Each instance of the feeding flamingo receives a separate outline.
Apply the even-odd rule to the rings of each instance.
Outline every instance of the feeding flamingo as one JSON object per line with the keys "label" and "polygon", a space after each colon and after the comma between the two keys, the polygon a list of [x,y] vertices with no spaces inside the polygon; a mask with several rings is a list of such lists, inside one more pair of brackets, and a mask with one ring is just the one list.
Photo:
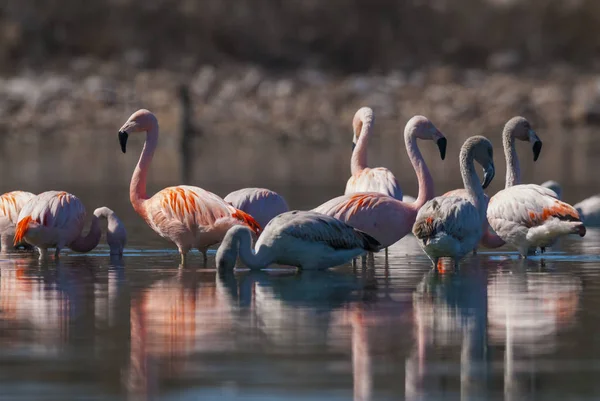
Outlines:
{"label": "feeding flamingo", "polygon": [[0,240],[1,250],[4,252],[14,249],[14,246],[24,245],[24,243],[18,243],[13,246],[13,242],[19,213],[25,204],[35,196],[34,194],[24,191],[11,191],[0,196]]}
{"label": "feeding flamingo", "polygon": [[216,259],[217,267],[223,269],[233,268],[239,254],[243,262],[251,269],[257,269],[265,267],[273,263],[295,266],[305,270],[323,269],[340,265],[368,251],[378,251],[381,245],[372,237],[332,217],[309,211],[293,211],[281,214],[273,219],[265,228],[256,243],[253,252],[251,244],[251,232],[245,227],[234,227],[229,230],[217,252]]}
{"label": "feeding flamingo", "polygon": [[[460,169],[467,197],[459,196],[439,196],[429,201],[419,210],[413,229],[413,233],[428,256],[436,267],[440,257],[449,257],[453,259],[456,267],[463,257],[474,249],[481,238],[482,222],[486,217],[484,194],[483,190],[489,185],[495,174],[492,143],[486,138],[481,136],[474,136],[466,140],[460,151]],[[474,167],[474,160],[484,167],[484,181],[480,183]]]}
{"label": "feeding flamingo", "polygon": [[205,266],[207,262],[206,250],[212,245],[218,244],[223,238],[228,229],[237,224],[248,225],[258,236],[261,227],[250,215],[230,205],[217,195],[198,187],[184,185],[165,188],[149,198],[146,192],[146,186],[148,170],[158,142],[159,128],[157,118],[149,110],[142,109],[133,113],[119,131],[119,141],[124,154],[129,133],[146,132],[146,140],[139,160],[132,177],[130,185],[130,200],[134,209],[156,233],[176,244],[180,253],[182,263],[185,264],[187,252],[194,247],[203,253]]}
{"label": "feeding flamingo", "polygon": [[403,200],[403,195],[399,185],[393,173],[384,167],[372,168],[367,167],[367,148],[368,140],[371,134],[371,129],[374,123],[374,114],[372,109],[368,107],[361,107],[355,114],[353,121],[353,129],[354,133],[353,142],[353,150],[351,160],[351,176],[347,182],[345,191],[345,195],[360,192],[378,192],[392,197],[399,200]]}
{"label": "feeding flamingo", "polygon": [[126,244],[127,236],[125,226],[115,213],[110,209],[106,207],[96,208],[93,214],[98,219],[107,219],[107,226],[106,239],[110,249],[110,254],[113,255],[122,256],[124,248]]}
{"label": "feeding flamingo", "polygon": [[261,227],[265,227],[273,218],[282,213],[289,211],[288,205],[283,197],[274,191],[262,188],[245,188],[230,193],[223,199],[235,208],[241,210],[250,215],[256,220]]}
{"label": "feeding flamingo", "polygon": [[313,210],[336,218],[372,236],[386,248],[398,241],[411,231],[418,211],[426,201],[434,197],[434,189],[433,180],[420,151],[417,144],[417,139],[434,141],[438,146],[442,160],[444,159],[447,141],[441,132],[424,116],[415,116],[407,122],[404,132],[404,136],[407,152],[417,176],[419,185],[418,198],[414,203],[406,203],[380,193],[359,193],[340,196],[325,203]]}
{"label": "feeding flamingo", "polygon": [[[520,184],[521,180],[520,167],[517,153],[515,147],[515,140],[526,141],[530,142],[532,146],[533,156],[533,160],[537,161],[542,147],[542,143],[536,133],[527,119],[518,116],[510,119],[505,125],[502,136],[504,153],[506,162],[506,171],[505,188]],[[482,233],[481,244],[487,248],[497,248],[501,246],[505,243],[501,238],[489,230],[489,225],[486,218],[482,219]],[[461,188],[447,192],[442,196],[460,196],[467,199],[469,195],[465,189]],[[484,194],[483,216],[485,216],[485,211],[489,202],[489,197]],[[475,247],[474,252],[477,252]]]}
{"label": "feeding flamingo", "polygon": [[578,234],[583,237],[587,231],[580,219],[579,213],[572,206],[557,199],[554,191],[539,185],[531,184],[521,184],[504,189],[491,198],[488,206],[487,215],[488,221],[499,237],[516,248],[523,257],[527,257],[528,249],[540,247],[543,254],[546,246],[550,246],[558,236],[570,234]]}
{"label": "feeding flamingo", "polygon": [[88,252],[97,246],[101,235],[98,220],[94,215],[89,232],[86,236],[81,236],[86,215],[85,208],[82,203],[75,195],[62,191],[47,191],[33,197],[21,210],[18,217],[16,231],[14,238],[14,245],[25,241],[38,249],[41,259],[47,257],[47,248],[55,248],[55,255],[57,259],[62,248],[68,247],[77,252]]}
{"label": "feeding flamingo", "polygon": [[[600,195],[593,195],[573,205],[579,214],[581,221],[584,223],[586,227],[600,227]],[[561,200],[562,194],[562,188],[558,182],[554,181],[547,181],[540,185],[552,190],[557,194],[557,198]]]}

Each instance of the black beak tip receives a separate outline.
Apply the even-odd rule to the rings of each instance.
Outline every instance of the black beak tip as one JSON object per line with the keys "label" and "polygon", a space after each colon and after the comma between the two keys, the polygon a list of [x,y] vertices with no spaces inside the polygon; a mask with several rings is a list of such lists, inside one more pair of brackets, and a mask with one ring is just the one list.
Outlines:
{"label": "black beak tip", "polygon": [[542,146],[542,142],[540,141],[536,141],[533,145],[533,160],[536,161],[537,161],[541,152]]}
{"label": "black beak tip", "polygon": [[120,146],[121,144],[121,149],[123,153],[126,153],[126,146],[128,138],[128,133],[123,131],[119,131],[118,135]]}
{"label": "black beak tip", "polygon": [[352,150],[353,152],[356,146],[356,143],[353,142],[352,145]]}
{"label": "black beak tip", "polygon": [[444,137],[441,138],[437,140],[437,145],[439,149],[441,159],[443,160],[445,159],[447,143],[447,139]]}

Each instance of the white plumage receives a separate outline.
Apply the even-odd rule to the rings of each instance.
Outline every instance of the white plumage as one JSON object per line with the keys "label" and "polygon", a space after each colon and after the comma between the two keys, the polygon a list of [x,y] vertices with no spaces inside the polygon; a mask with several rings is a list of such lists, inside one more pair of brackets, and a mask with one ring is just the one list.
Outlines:
{"label": "white plumage", "polygon": [[455,265],[468,253],[476,247],[482,234],[482,222],[485,217],[485,203],[483,191],[474,168],[474,159],[485,168],[483,187],[487,187],[493,178],[495,173],[493,162],[493,150],[491,142],[483,136],[475,136],[470,138],[463,144],[460,154],[460,167],[464,185],[467,192],[467,197],[457,196],[439,196],[427,202],[418,212],[416,221],[413,227],[413,233],[426,253],[436,266],[440,257],[450,257],[454,259]]}
{"label": "white plumage", "polygon": [[550,245],[557,237],[568,234],[574,234],[585,235],[585,228],[577,211],[572,206],[557,199],[554,191],[539,185],[531,184],[523,184],[504,189],[491,198],[487,212],[488,223],[502,239],[516,248],[522,256],[526,257],[529,247],[541,247],[543,252],[545,247]]}
{"label": "white plumage", "polygon": [[315,212],[293,211],[281,214],[273,219],[264,229],[255,246],[253,252],[251,245],[251,233],[248,229],[241,227],[234,227],[229,230],[217,252],[216,259],[217,267],[225,269],[234,267],[238,254],[246,265],[252,269],[264,268],[273,263],[295,266],[304,269],[324,269],[342,264],[368,251],[377,251],[382,247],[374,238],[332,217]]}
{"label": "white plumage", "polygon": [[265,227],[269,223],[271,219],[280,214],[290,210],[284,198],[276,192],[262,188],[245,188],[230,193],[223,200],[229,203],[235,208],[241,210],[250,215],[259,223],[261,227]]}

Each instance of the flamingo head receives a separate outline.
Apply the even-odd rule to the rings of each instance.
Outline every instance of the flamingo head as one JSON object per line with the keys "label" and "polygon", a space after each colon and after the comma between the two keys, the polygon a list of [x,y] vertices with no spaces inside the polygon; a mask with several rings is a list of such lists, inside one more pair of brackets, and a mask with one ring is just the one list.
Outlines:
{"label": "flamingo head", "polygon": [[482,186],[484,189],[488,187],[495,175],[495,168],[493,158],[493,147],[490,141],[486,138],[482,136],[475,136],[468,139],[462,147],[468,151],[471,152],[473,159],[479,163],[484,169],[484,176]]}
{"label": "flamingo head", "polygon": [[132,114],[126,122],[120,129],[118,133],[118,136],[121,147],[123,153],[126,153],[126,146],[129,134],[137,132],[146,132],[158,128],[158,123],[156,118],[153,113],[145,109],[140,109]]}
{"label": "flamingo head", "polygon": [[411,118],[408,122],[405,128],[405,140],[412,136],[423,140],[430,140],[435,141],[439,149],[441,159],[444,160],[446,154],[447,140],[442,132],[441,133],[427,117],[417,115]]}
{"label": "flamingo head", "polygon": [[523,117],[517,116],[508,121],[505,127],[505,132],[509,133],[511,137],[523,141],[531,142],[534,162],[538,160],[542,147],[542,142],[535,132],[531,127],[530,121]]}
{"label": "flamingo head", "polygon": [[360,137],[363,132],[363,126],[367,125],[365,130],[368,131],[373,124],[375,120],[373,110],[368,107],[361,107],[355,114],[353,120],[353,132],[354,132],[352,148],[353,152]]}

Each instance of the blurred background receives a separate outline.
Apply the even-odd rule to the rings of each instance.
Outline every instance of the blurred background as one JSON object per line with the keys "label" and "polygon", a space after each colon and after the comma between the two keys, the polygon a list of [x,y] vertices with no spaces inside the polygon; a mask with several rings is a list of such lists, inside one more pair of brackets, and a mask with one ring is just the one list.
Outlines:
{"label": "blurred background", "polygon": [[528,145],[519,146],[525,183],[556,179],[566,186],[565,199],[571,203],[596,192],[600,177],[593,171],[600,146],[596,133],[600,118],[600,81],[596,72],[600,64],[600,3],[594,0],[325,0],[193,0],[21,1],[9,0],[0,4],[0,130],[4,138],[0,145],[3,191],[18,187],[36,192],[60,186],[68,190],[74,185],[95,187],[127,186],[144,137],[133,138],[128,155],[120,154],[116,131],[133,111],[144,106],[157,114],[161,128],[160,143],[150,177],[151,190],[182,182],[200,186],[222,195],[244,186],[265,186],[282,193],[294,207],[310,207],[342,192],[350,173],[351,123],[354,112],[361,106],[373,107],[376,117],[373,139],[369,145],[370,165],[388,167],[396,174],[406,194],[417,194],[416,178],[405,152],[402,127],[413,114],[426,114],[449,139],[447,160],[441,163],[432,143],[421,144],[435,178],[438,192],[461,185],[457,157],[465,137],[483,133],[495,144],[498,173],[491,192],[503,187],[504,165],[500,138],[504,123],[513,115],[527,116],[544,142],[543,154],[534,165]]}

